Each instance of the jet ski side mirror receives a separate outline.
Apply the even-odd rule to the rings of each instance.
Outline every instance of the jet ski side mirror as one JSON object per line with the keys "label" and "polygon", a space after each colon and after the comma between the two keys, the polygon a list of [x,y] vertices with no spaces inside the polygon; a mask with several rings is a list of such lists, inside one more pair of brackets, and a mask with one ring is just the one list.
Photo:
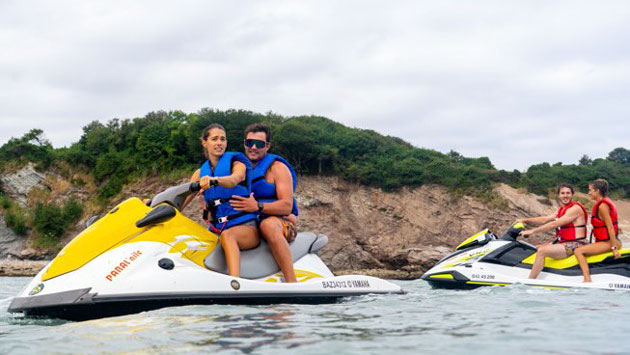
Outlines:
{"label": "jet ski side mirror", "polygon": [[460,250],[476,246],[481,246],[486,244],[490,241],[497,238],[487,228],[477,233],[466,239],[466,240],[456,247],[456,250]]}
{"label": "jet ski side mirror", "polygon": [[145,217],[137,221],[135,224],[137,228],[142,228],[146,226],[161,223],[173,218],[176,214],[175,208],[169,205],[160,205],[155,208],[148,213]]}
{"label": "jet ski side mirror", "polygon": [[94,215],[85,222],[85,228],[87,228],[102,217],[101,215]]}

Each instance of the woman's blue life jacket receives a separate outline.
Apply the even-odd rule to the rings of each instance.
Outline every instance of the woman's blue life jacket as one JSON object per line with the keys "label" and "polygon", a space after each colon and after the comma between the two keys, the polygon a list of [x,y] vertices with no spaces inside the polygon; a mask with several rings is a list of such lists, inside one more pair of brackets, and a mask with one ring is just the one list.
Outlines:
{"label": "woman's blue life jacket", "polygon": [[[297,186],[297,182],[295,170],[289,162],[280,156],[273,154],[266,154],[252,171],[252,191],[256,200],[260,202],[273,202],[278,200],[275,184],[270,183],[266,181],[265,176],[267,171],[275,161],[279,161],[287,166],[291,173],[293,181],[293,192],[295,192]],[[291,214],[298,215],[297,201],[294,197]],[[270,215],[261,214],[259,219],[264,219]]]}
{"label": "woman's blue life jacket", "polygon": [[[203,218],[209,222],[210,227],[209,229],[215,233],[219,233],[225,229],[257,219],[257,214],[236,210],[230,205],[229,201],[233,195],[237,195],[245,197],[249,197],[251,190],[251,183],[252,173],[251,164],[245,155],[239,152],[226,152],[221,158],[213,172],[210,162],[206,161],[200,168],[200,178],[205,176],[216,177],[229,176],[232,172],[232,162],[237,161],[243,163],[246,167],[246,179],[242,182],[234,187],[228,188],[217,185],[211,186],[203,192],[205,204],[204,214]],[[211,218],[208,218],[208,212],[211,212]]]}

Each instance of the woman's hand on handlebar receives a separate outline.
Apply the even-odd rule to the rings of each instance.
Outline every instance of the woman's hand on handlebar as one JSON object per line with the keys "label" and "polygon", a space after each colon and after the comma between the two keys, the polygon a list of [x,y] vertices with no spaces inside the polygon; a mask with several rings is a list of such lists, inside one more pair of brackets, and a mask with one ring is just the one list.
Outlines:
{"label": "woman's hand on handlebar", "polygon": [[215,176],[214,178],[209,176],[204,176],[200,178],[199,183],[202,189],[208,189],[210,186],[219,184],[218,183],[217,179]]}

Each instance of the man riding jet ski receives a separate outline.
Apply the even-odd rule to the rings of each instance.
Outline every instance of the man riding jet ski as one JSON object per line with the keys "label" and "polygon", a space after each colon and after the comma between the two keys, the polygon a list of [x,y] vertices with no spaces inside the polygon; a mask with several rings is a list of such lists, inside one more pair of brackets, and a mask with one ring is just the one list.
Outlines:
{"label": "man riding jet ski", "polygon": [[327,244],[327,236],[301,232],[290,245],[298,283],[279,283],[282,275],[264,240],[257,248],[242,252],[241,278],[229,276],[223,251],[216,235],[181,214],[180,209],[186,197],[200,189],[199,183],[193,182],[170,188],[154,197],[148,206],[136,198],[127,199],[96,221],[90,220],[87,228],[71,241],[26,287],[12,302],[7,311],[75,320],[82,320],[127,314],[170,306],[194,304],[216,304],[322,303],[334,301],[342,297],[378,293],[403,293],[399,286],[374,277],[351,275],[335,277],[316,253]]}
{"label": "man riding jet ski", "polygon": [[536,247],[528,243],[517,240],[519,233],[525,229],[523,223],[516,223],[500,238],[486,229],[470,237],[460,244],[453,253],[446,256],[421,277],[435,288],[470,289],[482,286],[503,286],[516,283],[539,287],[556,288],[589,288],[630,290],[630,249],[622,249],[618,259],[610,252],[587,257],[592,276],[592,283],[583,283],[581,271],[574,255],[560,260],[546,258],[544,267],[537,279],[528,279],[529,274],[536,257]]}

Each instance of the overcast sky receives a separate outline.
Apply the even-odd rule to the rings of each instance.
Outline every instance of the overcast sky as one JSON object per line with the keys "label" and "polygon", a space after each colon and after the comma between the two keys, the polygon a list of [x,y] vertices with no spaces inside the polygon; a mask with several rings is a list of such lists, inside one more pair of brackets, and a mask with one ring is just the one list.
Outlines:
{"label": "overcast sky", "polygon": [[540,162],[576,163],[583,154],[604,158],[614,147],[630,147],[630,1],[520,1],[110,1],[91,2],[82,1],[0,1],[0,145],[35,128],[41,128],[56,148],[78,141],[82,127],[91,121],[139,117],[156,110],[181,110],[194,113],[202,108],[242,109],[286,115],[322,115],[352,127],[371,129],[401,138],[415,145],[447,152],[452,149],[471,157],[488,156],[498,169],[523,169]]}

